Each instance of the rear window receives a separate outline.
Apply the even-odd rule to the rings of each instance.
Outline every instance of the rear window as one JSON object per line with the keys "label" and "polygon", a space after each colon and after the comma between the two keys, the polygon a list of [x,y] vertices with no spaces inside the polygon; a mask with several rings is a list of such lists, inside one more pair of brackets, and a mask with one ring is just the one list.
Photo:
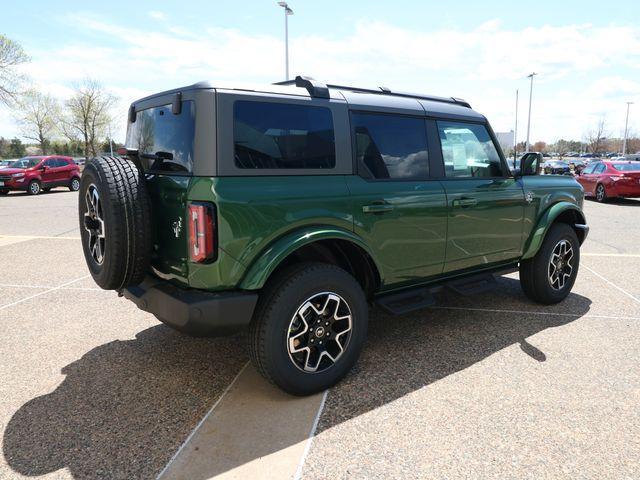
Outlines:
{"label": "rear window", "polygon": [[172,172],[186,174],[191,173],[193,169],[193,158],[195,127],[195,101],[182,101],[181,113],[176,115],[172,113],[170,104],[138,111],[135,123],[129,123],[126,142],[127,148],[137,149],[142,167],[146,171]]}
{"label": "rear window", "polygon": [[331,111],[327,108],[303,105],[245,101],[237,101],[234,105],[234,142],[236,167],[244,169],[333,169],[336,163],[334,129]]}
{"label": "rear window", "polygon": [[640,171],[640,163],[615,163],[617,164],[613,164],[613,166],[616,170],[623,171]]}

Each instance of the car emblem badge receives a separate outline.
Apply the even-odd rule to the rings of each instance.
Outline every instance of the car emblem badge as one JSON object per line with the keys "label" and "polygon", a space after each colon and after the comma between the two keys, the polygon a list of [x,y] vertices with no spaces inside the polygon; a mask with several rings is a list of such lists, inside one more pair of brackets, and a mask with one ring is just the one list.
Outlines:
{"label": "car emblem badge", "polygon": [[532,202],[534,197],[533,192],[529,191],[530,192],[526,192],[525,197],[525,199],[527,203],[531,203]]}
{"label": "car emblem badge", "polygon": [[179,238],[182,228],[182,219],[183,218],[179,217],[178,220],[172,223],[172,227],[174,234],[176,238]]}

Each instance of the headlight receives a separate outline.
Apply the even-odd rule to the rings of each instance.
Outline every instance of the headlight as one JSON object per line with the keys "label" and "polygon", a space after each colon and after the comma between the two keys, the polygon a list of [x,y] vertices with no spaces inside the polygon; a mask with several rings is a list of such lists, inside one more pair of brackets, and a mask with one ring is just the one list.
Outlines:
{"label": "headlight", "polygon": [[25,175],[25,173],[15,173],[11,175],[13,178],[17,178],[24,177]]}

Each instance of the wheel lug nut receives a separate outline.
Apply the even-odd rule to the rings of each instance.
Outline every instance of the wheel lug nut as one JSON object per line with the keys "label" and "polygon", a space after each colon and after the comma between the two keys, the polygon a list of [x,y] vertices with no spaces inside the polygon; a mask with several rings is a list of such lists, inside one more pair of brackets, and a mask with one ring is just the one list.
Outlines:
{"label": "wheel lug nut", "polygon": [[329,324],[329,322],[327,322],[324,324],[328,326]]}
{"label": "wheel lug nut", "polygon": [[324,342],[320,341],[319,344],[322,344]]}

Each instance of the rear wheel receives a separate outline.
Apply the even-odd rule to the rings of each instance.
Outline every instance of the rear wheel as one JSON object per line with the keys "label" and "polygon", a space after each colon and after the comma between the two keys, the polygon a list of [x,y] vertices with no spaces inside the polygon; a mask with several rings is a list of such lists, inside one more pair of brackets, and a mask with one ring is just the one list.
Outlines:
{"label": "rear wheel", "polygon": [[335,266],[321,263],[305,263],[286,270],[269,281],[262,294],[249,330],[249,348],[252,362],[264,377],[284,390],[294,395],[307,395],[326,389],[342,379],[356,362],[366,338],[368,319],[368,308],[364,292],[356,280],[345,271]]}
{"label": "rear wheel", "polygon": [[603,184],[598,184],[596,188],[595,197],[598,202],[602,203],[606,201],[607,197],[606,190]]}
{"label": "rear wheel", "polygon": [[40,182],[36,180],[33,180],[29,183],[28,188],[28,193],[31,195],[37,195],[41,193],[41,186]]}
{"label": "rear wheel", "polygon": [[520,282],[523,290],[527,297],[538,303],[547,304],[557,303],[565,299],[572,289],[578,272],[580,257],[580,245],[576,233],[572,227],[563,223],[558,223],[551,226],[538,253],[532,259],[524,260],[520,263]]}
{"label": "rear wheel", "polygon": [[9,190],[0,190],[0,195],[7,195],[9,194]]}

